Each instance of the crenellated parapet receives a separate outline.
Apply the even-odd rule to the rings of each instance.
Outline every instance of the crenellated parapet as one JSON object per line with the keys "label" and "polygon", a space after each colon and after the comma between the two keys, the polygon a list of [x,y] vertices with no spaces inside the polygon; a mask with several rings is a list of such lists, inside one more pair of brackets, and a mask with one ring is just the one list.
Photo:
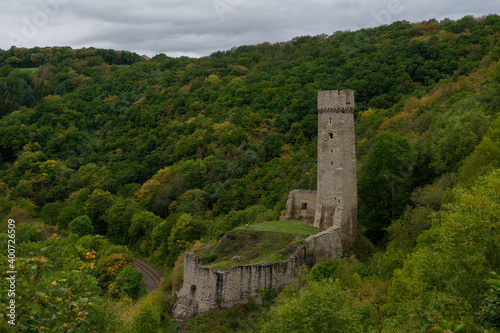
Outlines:
{"label": "crenellated parapet", "polygon": [[354,92],[350,90],[333,90],[329,91],[318,91],[318,113],[328,112],[349,113],[353,113],[355,107],[354,96]]}

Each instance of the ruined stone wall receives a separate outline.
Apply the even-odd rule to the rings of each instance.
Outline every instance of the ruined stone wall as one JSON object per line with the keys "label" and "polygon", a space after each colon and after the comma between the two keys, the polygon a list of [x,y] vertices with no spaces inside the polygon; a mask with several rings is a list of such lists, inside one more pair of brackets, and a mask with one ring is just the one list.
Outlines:
{"label": "ruined stone wall", "polygon": [[318,151],[317,174],[317,203],[314,226],[319,228],[340,227],[343,248],[348,248],[355,242],[357,235],[357,192],[354,123],[354,91],[318,91]]}
{"label": "ruined stone wall", "polygon": [[309,222],[313,222],[316,210],[316,201],[317,193],[316,191],[298,190],[294,190],[289,193],[288,199],[286,205],[286,216],[281,220],[285,221],[291,218],[303,219]]}
{"label": "ruined stone wall", "polygon": [[177,293],[178,299],[173,310],[173,316],[177,319],[187,319],[204,312],[215,309],[226,308],[242,303],[246,303],[252,298],[259,302],[262,289],[275,289],[280,288],[291,283],[301,267],[305,265],[310,268],[317,263],[336,257],[341,258],[342,252],[339,228],[330,228],[320,233],[308,237],[303,245],[297,249],[286,262],[272,262],[237,266],[225,272],[221,272],[202,266],[200,257],[193,253],[187,253],[184,258],[184,279],[182,289]]}

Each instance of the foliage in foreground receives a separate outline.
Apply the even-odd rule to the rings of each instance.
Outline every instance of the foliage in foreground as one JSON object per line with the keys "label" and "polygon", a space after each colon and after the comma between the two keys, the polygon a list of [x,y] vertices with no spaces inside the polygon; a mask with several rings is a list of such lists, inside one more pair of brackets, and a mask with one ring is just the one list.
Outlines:
{"label": "foliage in foreground", "polygon": [[[390,317],[385,324],[385,332],[394,332],[404,330],[413,331],[442,320],[465,324],[468,332],[478,331],[480,326],[477,310],[487,305],[485,295],[488,291],[487,279],[489,271],[500,272],[500,169],[490,175],[482,179],[470,190],[456,189],[454,202],[447,205],[432,218],[432,227],[420,236],[417,247],[405,262],[403,267],[395,272],[392,286],[389,293],[389,301],[385,310]],[[488,328],[496,323],[482,322]]]}
{"label": "foliage in foreground", "polygon": [[354,304],[352,296],[349,291],[343,290],[339,283],[331,280],[323,280],[319,282],[313,282],[301,290],[297,297],[277,305],[268,313],[268,317],[262,328],[262,333],[281,332],[291,332],[295,333],[304,332],[329,332],[336,333],[351,332],[358,333],[367,332],[361,321],[362,306]]}
{"label": "foliage in foreground", "polygon": [[393,267],[393,276],[387,273],[387,262],[398,259],[399,253],[392,251],[374,257],[365,264],[352,257],[321,263],[312,269],[305,285],[301,288],[291,286],[284,289],[282,298],[270,311],[262,325],[262,332],[286,331],[291,332],[423,332],[432,327],[437,331],[451,328],[457,332],[497,332],[500,328],[498,279],[489,280],[490,272],[500,272],[500,168],[487,176],[479,179],[471,189],[464,189],[457,186],[453,191],[453,199],[436,213],[430,216],[430,229],[422,232],[413,251],[404,259],[401,269]]}
{"label": "foliage in foreground", "polygon": [[[88,236],[80,237],[72,233],[67,239],[60,239],[55,236],[42,242],[25,242],[17,244],[17,258],[14,264],[16,269],[16,316],[15,321],[17,329],[21,332],[27,331],[46,332],[116,332],[118,327],[118,316],[109,303],[113,297],[137,297],[142,277],[130,264],[130,259],[121,265],[114,265],[116,256],[130,258],[126,248],[112,245],[100,236]],[[4,309],[10,300],[6,293],[1,293],[0,302]],[[9,262],[2,257],[0,264],[0,269],[4,272],[8,271]],[[8,318],[0,314],[0,328],[6,328]],[[3,290],[7,290],[7,280],[2,279],[0,283]],[[2,242],[2,250],[6,252],[6,242]],[[104,291],[111,285],[109,294]]]}

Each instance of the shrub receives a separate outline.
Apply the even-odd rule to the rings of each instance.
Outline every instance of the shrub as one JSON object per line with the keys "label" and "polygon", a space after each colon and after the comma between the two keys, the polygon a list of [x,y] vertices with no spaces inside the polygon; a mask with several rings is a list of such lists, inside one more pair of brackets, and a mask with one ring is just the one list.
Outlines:
{"label": "shrub", "polygon": [[114,253],[108,257],[104,258],[99,261],[97,269],[99,284],[102,288],[107,289],[112,282],[115,281],[118,275],[122,269],[127,265],[132,263],[132,259],[129,254],[121,253]]}
{"label": "shrub", "polygon": [[116,297],[125,294],[130,297],[134,299],[137,297],[140,287],[142,279],[142,274],[138,271],[131,265],[127,265],[121,269],[117,276],[115,281],[109,287],[109,292],[111,295]]}
{"label": "shrub", "polygon": [[33,225],[25,223],[21,223],[17,226],[16,235],[16,242],[18,243],[29,242],[27,241],[36,242],[40,240],[41,233],[33,226]]}
{"label": "shrub", "polygon": [[349,332],[353,333],[358,332],[366,332],[361,322],[361,317],[359,313],[359,305],[354,305],[352,295],[347,291],[343,290],[338,282],[334,282],[331,280],[323,280],[319,282],[314,282],[302,289],[297,297],[282,303],[272,308],[268,314],[267,320],[263,327],[262,332],[325,332],[340,333]]}
{"label": "shrub", "polygon": [[159,311],[157,307],[151,302],[147,302],[149,303],[144,304],[140,310],[135,317],[133,324],[134,332],[142,332],[146,333],[152,332],[156,332],[160,329],[161,323],[161,316]]}
{"label": "shrub", "polygon": [[319,263],[312,268],[310,274],[310,276],[311,280],[316,281],[322,281],[320,280],[331,278],[333,274],[337,268],[339,264],[339,260],[337,258],[333,258],[329,260],[328,261]]}
{"label": "shrub", "polygon": [[213,251],[212,251],[207,255],[206,259],[208,262],[212,262],[216,260],[217,258],[217,254]]}

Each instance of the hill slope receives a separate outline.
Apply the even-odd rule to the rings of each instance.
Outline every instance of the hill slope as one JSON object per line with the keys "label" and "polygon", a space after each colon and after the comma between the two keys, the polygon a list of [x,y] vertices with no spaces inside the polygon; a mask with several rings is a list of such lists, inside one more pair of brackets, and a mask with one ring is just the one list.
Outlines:
{"label": "hill slope", "polygon": [[[176,58],[159,55],[150,60],[140,59],[134,54],[92,49],[72,50],[68,48],[12,49],[0,52],[0,58],[8,64],[0,68],[0,137],[2,198],[0,214],[28,221],[38,218],[64,229],[76,216],[89,215],[95,231],[120,244],[131,244],[146,255],[159,251],[158,257],[177,254],[167,241],[181,214],[189,214],[199,226],[193,234],[178,236],[191,241],[207,233],[208,220],[212,220],[217,237],[246,221],[263,220],[260,214],[275,220],[283,208],[288,191],[295,188],[314,189],[316,180],[316,91],[324,89],[354,89],[358,110],[356,125],[359,166],[360,220],[373,242],[382,242],[387,234],[383,230],[411,204],[410,193],[417,187],[431,183],[442,174],[455,171],[481,141],[498,112],[498,71],[500,20],[495,14],[479,19],[468,17],[455,21],[431,21],[414,24],[405,22],[354,32],[337,32],[328,37],[298,37],[287,43],[244,46],[198,59]],[[166,220],[155,219],[147,226],[134,225],[133,216],[147,210]],[[17,67],[40,66],[33,73]]]}
{"label": "hill slope", "polygon": [[207,266],[219,270],[225,270],[229,269],[235,265],[242,265],[272,261],[277,262],[287,260],[296,249],[309,235],[318,233],[320,230],[300,221],[288,221],[284,222],[276,221],[266,222],[236,228],[228,232],[224,235],[213,249],[216,259]]}

